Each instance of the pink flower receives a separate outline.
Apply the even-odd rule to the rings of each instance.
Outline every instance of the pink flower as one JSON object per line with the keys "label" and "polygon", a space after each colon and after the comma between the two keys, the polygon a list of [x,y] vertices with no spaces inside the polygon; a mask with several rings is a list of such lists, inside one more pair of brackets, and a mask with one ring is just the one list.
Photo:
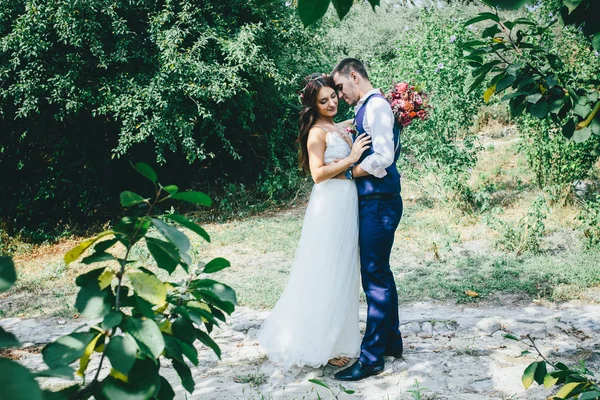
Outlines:
{"label": "pink flower", "polygon": [[403,93],[404,91],[405,93],[408,88],[408,84],[404,82],[400,82],[402,83],[398,83],[396,86],[397,91]]}

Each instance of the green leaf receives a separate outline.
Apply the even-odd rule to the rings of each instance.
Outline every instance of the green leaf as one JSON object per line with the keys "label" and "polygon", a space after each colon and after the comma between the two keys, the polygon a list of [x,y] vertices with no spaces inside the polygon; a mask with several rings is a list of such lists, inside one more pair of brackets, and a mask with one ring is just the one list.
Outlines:
{"label": "green leaf", "polygon": [[160,376],[160,390],[157,396],[157,400],[173,400],[175,397],[175,393],[170,384],[164,377]]}
{"label": "green leaf", "polygon": [[514,9],[518,9],[530,0],[482,0],[482,2],[491,6],[505,10]]}
{"label": "green leaf", "polygon": [[501,63],[498,59],[484,65],[473,73],[473,76],[478,76],[469,86],[465,85],[465,94],[469,94],[482,83],[485,79],[488,72],[496,65]]}
{"label": "green leaf", "polygon": [[546,117],[549,111],[550,105],[546,102],[542,101],[533,105],[529,108],[529,112],[534,116],[540,119],[542,119]]}
{"label": "green leaf", "polygon": [[600,52],[600,32],[599,32],[595,34],[592,39],[592,45],[595,50],[595,51]]}
{"label": "green leaf", "polygon": [[209,279],[199,279],[193,280],[190,284],[190,289],[205,289],[209,290],[216,295],[222,300],[227,301],[233,304],[233,305],[237,305],[237,300],[235,292],[231,287],[220,282]]}
{"label": "green leaf", "polygon": [[75,398],[77,393],[81,387],[79,384],[75,384],[57,391],[51,391],[47,389],[43,390],[43,400],[69,400]]}
{"label": "green leaf", "polygon": [[134,338],[140,349],[143,353],[155,359],[158,358],[164,349],[165,344],[162,335],[158,326],[154,320],[137,318],[130,317],[126,319],[123,325],[123,330],[128,333]]}
{"label": "green leaf", "polygon": [[134,168],[142,175],[150,180],[154,183],[156,183],[157,179],[157,175],[153,169],[147,164],[142,162],[139,162],[135,164]]}
{"label": "green leaf", "polygon": [[165,218],[174,221],[196,233],[203,238],[208,242],[210,242],[210,237],[204,229],[195,223],[188,220],[183,215],[175,214],[168,214],[163,216]]}
{"label": "green leaf", "polygon": [[308,381],[315,384],[319,385],[328,389],[330,389],[330,387],[324,382],[320,380],[316,379],[309,379]]}
{"label": "green leaf", "polygon": [[136,359],[128,377],[128,382],[124,382],[112,376],[108,376],[101,384],[100,389],[102,393],[97,398],[115,399],[122,400],[135,400],[152,399],[156,397],[159,391],[161,381],[157,371],[159,367],[153,360],[147,359]]}
{"label": "green leaf", "polygon": [[531,364],[526,368],[522,377],[522,382],[525,389],[528,389],[534,381],[535,372],[539,363],[535,362]]}
{"label": "green leaf", "polygon": [[198,353],[196,349],[193,344],[189,344],[185,342],[181,341],[178,341],[184,355],[188,358],[191,363],[197,366],[199,363],[198,357]]}
{"label": "green leaf", "polygon": [[119,311],[112,311],[106,315],[105,316],[102,323],[102,328],[106,331],[107,331],[117,326],[122,322],[123,318],[123,314]]}
{"label": "green leaf", "polygon": [[563,126],[562,129],[562,135],[568,139],[571,139],[575,131],[575,123],[573,119],[569,119]]}
{"label": "green leaf", "polygon": [[129,207],[142,203],[146,201],[144,198],[137,194],[133,192],[129,191],[125,191],[120,194],[120,201],[122,206],[125,207]]}
{"label": "green leaf", "polygon": [[589,392],[586,392],[581,394],[578,398],[578,400],[595,400],[599,398],[600,398],[600,392],[598,391],[593,391]]}
{"label": "green leaf", "polygon": [[98,332],[76,332],[59,338],[55,341],[46,345],[42,350],[42,355],[45,363],[52,369],[68,365],[83,356],[86,347],[96,336]]}
{"label": "green leaf", "polygon": [[191,394],[194,390],[195,384],[191,374],[190,368],[184,363],[180,362],[174,359],[172,362],[174,368],[177,372],[180,378],[183,387]]}
{"label": "green leaf", "polygon": [[180,344],[180,343],[184,343],[167,334],[163,333],[163,338],[165,342],[165,352],[167,357],[177,360],[184,363],[182,350]]}
{"label": "green leaf", "polygon": [[527,101],[533,104],[535,104],[544,96],[540,93],[536,93],[526,96],[526,101]]}
{"label": "green leaf", "polygon": [[204,344],[213,350],[219,359],[221,359],[221,352],[219,347],[209,335],[203,331],[199,329],[196,331],[198,340],[199,340]]}
{"label": "green leaf", "polygon": [[196,329],[190,321],[184,318],[180,317],[175,320],[172,324],[172,331],[174,336],[179,339],[185,342],[193,343],[197,337]]}
{"label": "green leaf", "polygon": [[135,362],[138,349],[136,342],[128,335],[122,336],[112,336],[106,348],[105,353],[110,361],[112,368],[126,376],[128,375]]}
{"label": "green leaf", "polygon": [[511,340],[520,341],[520,339],[514,335],[510,334],[504,334],[502,335],[505,339],[506,338]]}
{"label": "green leaf", "polygon": [[511,86],[514,81],[515,81],[516,77],[512,75],[507,75],[501,79],[496,86],[496,93],[498,93],[502,91]]}
{"label": "green leaf", "polygon": [[20,343],[12,333],[6,331],[0,327],[0,350],[1,348],[10,347],[18,347],[22,345]]}
{"label": "green leaf", "polygon": [[199,302],[195,301],[189,301],[186,305],[186,310],[190,319],[199,325],[204,324],[208,322],[215,324],[213,325],[219,326],[218,322],[212,314],[209,306],[204,303]]}
{"label": "green leaf", "polygon": [[561,98],[556,100],[551,104],[550,108],[550,112],[555,114],[559,112],[561,110],[565,103],[564,98]]}
{"label": "green leaf", "polygon": [[162,188],[170,194],[172,195],[178,192],[179,190],[179,188],[175,185],[169,185],[162,187]]}
{"label": "green leaf", "polygon": [[569,14],[573,12],[582,2],[584,0],[563,0],[564,5],[568,8]]}
{"label": "green leaf", "polygon": [[32,374],[24,367],[17,363],[7,359],[0,358],[0,382],[0,386],[3,398],[13,400],[43,400],[42,392]]}
{"label": "green leaf", "polygon": [[71,367],[67,366],[62,366],[56,368],[40,371],[33,373],[33,377],[49,377],[64,378],[69,380],[73,380],[75,372]]}
{"label": "green leaf", "polygon": [[110,254],[105,252],[100,252],[96,251],[96,252],[89,256],[82,259],[81,262],[84,264],[88,265],[93,263],[100,262],[111,261],[116,260],[116,258]]}
{"label": "green leaf", "polygon": [[162,306],[166,301],[166,285],[159,279],[156,276],[142,272],[130,272],[128,275],[132,283],[135,293],[142,298],[155,305]]}
{"label": "green leaf", "polygon": [[173,272],[179,263],[180,256],[176,247],[168,242],[153,238],[147,237],[145,239],[149,251],[157,263],[158,267],[165,270],[170,274]]}
{"label": "green leaf", "polygon": [[332,2],[337,13],[339,19],[342,20],[347,14],[350,10],[353,4],[354,0],[332,0]]}
{"label": "green leaf", "polygon": [[544,361],[540,361],[535,371],[534,376],[535,381],[540,385],[543,385],[544,381],[544,379],[547,373],[547,369],[546,364]]}
{"label": "green leaf", "polygon": [[577,115],[578,115],[584,119],[589,115],[592,109],[590,105],[586,104],[583,105],[579,103],[577,103],[573,108],[573,112]]}
{"label": "green leaf", "polygon": [[465,27],[481,21],[487,20],[491,20],[495,22],[499,22],[500,20],[498,16],[494,14],[487,12],[483,12],[472,18],[466,21],[464,24]]}
{"label": "green leaf", "polygon": [[76,282],[77,286],[81,287],[76,299],[75,306],[78,311],[85,317],[90,318],[95,318],[102,317],[110,312],[114,299],[114,295],[109,286],[102,291],[99,285],[99,279],[106,268],[99,268],[77,277]]}
{"label": "green leaf", "polygon": [[514,21],[514,25],[519,25],[517,24],[524,25],[528,25],[533,26],[537,25],[535,22],[529,19],[525,18],[519,18]]}
{"label": "green leaf", "polygon": [[575,130],[573,134],[572,139],[575,143],[582,143],[589,139],[592,134],[592,130],[589,126],[578,130]]}
{"label": "green leaf", "polygon": [[230,262],[227,260],[223,258],[215,258],[205,265],[204,268],[203,272],[206,273],[213,273],[229,267],[231,266]]}
{"label": "green leaf", "polygon": [[592,131],[593,134],[600,136],[600,116],[596,116],[591,122],[589,126]]}
{"label": "green leaf", "polygon": [[161,234],[170,242],[178,248],[180,256],[185,263],[189,265],[191,264],[191,259],[188,253],[190,248],[190,244],[189,240],[186,235],[173,226],[170,225],[157,218],[152,218],[152,223]]}
{"label": "green leaf", "polygon": [[235,306],[232,302],[228,301],[224,301],[220,299],[217,295],[212,292],[208,290],[192,290],[191,293],[196,299],[204,301],[217,307],[221,309],[230,315],[235,310]]}
{"label": "green leaf", "polygon": [[0,257],[0,293],[4,292],[14,285],[16,281],[16,272],[12,258],[3,256],[4,257]]}
{"label": "green leaf", "polygon": [[[180,200],[197,204],[205,206],[211,206],[212,202],[209,196],[201,192],[189,191],[187,192],[179,192],[171,196],[172,199]],[[316,1],[321,1],[319,0],[313,0]]]}
{"label": "green leaf", "polygon": [[347,394],[353,394],[356,392],[353,390],[347,389],[342,385],[340,383],[339,387],[340,386],[341,391]]}
{"label": "green leaf", "polygon": [[482,35],[483,38],[492,38],[496,36],[497,34],[501,32],[501,30],[497,25],[493,25],[483,30]]}

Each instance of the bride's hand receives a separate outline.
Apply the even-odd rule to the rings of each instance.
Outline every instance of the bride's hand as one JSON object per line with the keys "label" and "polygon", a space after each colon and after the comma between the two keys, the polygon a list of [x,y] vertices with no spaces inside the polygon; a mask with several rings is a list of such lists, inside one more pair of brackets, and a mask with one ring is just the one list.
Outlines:
{"label": "bride's hand", "polygon": [[364,151],[370,147],[371,139],[365,132],[357,137],[352,147],[351,153],[348,157],[351,159],[352,163],[356,163],[360,158]]}

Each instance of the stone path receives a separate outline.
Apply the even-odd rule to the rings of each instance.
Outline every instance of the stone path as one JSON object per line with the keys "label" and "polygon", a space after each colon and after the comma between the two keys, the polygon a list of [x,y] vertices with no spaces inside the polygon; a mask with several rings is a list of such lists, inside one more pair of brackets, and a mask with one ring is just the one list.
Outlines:
{"label": "stone path", "polygon": [[[423,399],[545,399],[551,392],[535,385],[525,392],[520,379],[525,367],[537,358],[532,354],[520,356],[526,345],[503,337],[506,332],[516,335],[532,334],[539,348],[551,359],[573,365],[583,358],[590,369],[600,371],[600,305],[572,302],[548,307],[534,304],[505,307],[486,307],[474,308],[448,304],[418,303],[401,306],[401,327],[406,346],[404,359],[387,359],[384,374],[358,382],[345,384],[345,388],[355,390],[353,395],[341,394],[339,399],[413,399],[408,391],[414,389],[416,380],[428,390],[422,391]],[[331,398],[327,389],[310,383],[307,379],[316,378],[330,384],[336,394],[338,382],[332,379],[333,368],[295,368],[284,374],[264,356],[255,340],[257,329],[268,313],[241,307],[230,317],[229,324],[213,331],[213,336],[222,350],[222,362],[208,348],[200,348],[200,366],[191,368],[197,387],[193,395],[186,395],[174,370],[168,367],[163,372],[177,392],[177,399],[316,399],[318,393],[323,398]],[[57,319],[37,320],[21,320],[12,318],[0,321],[0,326],[12,332],[32,350],[40,346],[72,330],[82,323]],[[15,352],[23,364],[34,370],[42,369],[41,354],[26,349]],[[47,380],[42,384],[47,386],[60,385],[60,380]],[[361,305],[361,328],[364,328],[365,306]],[[89,371],[97,364],[93,358]]]}

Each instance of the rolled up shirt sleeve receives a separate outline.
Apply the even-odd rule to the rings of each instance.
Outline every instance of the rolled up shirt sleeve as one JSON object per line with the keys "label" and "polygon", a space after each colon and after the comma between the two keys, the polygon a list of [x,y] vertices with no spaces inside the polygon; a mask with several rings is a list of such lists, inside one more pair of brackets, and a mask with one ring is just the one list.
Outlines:
{"label": "rolled up shirt sleeve", "polygon": [[384,98],[377,97],[372,99],[367,103],[363,123],[365,131],[371,136],[373,153],[364,159],[360,164],[361,168],[370,174],[378,178],[381,178],[387,175],[386,168],[390,166],[394,161],[394,146],[393,135],[394,117],[388,102]]}

